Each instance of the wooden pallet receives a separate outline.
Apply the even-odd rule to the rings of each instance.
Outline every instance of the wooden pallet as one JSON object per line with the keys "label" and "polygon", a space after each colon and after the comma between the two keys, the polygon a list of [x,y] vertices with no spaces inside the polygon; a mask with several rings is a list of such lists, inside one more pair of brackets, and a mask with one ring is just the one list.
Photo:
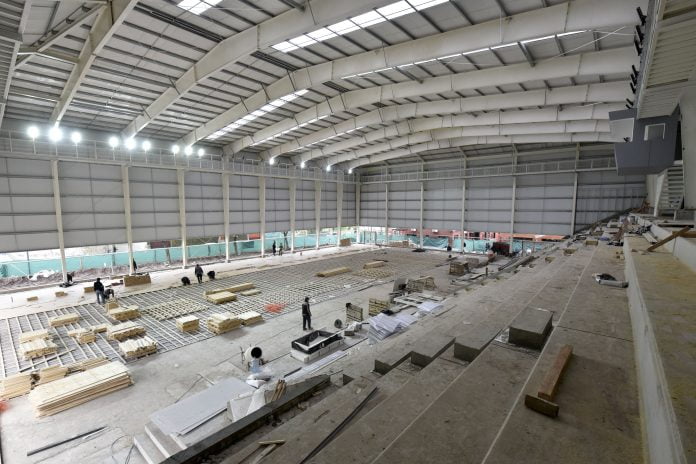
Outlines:
{"label": "wooden pallet", "polygon": [[133,383],[128,370],[121,362],[111,362],[80,373],[38,386],[29,394],[29,401],[33,405],[37,418],[55,414],[109,393],[127,387]]}
{"label": "wooden pallet", "polygon": [[229,313],[217,313],[210,316],[206,321],[208,329],[215,334],[221,334],[238,328],[242,326],[242,320]]}
{"label": "wooden pallet", "polygon": [[451,275],[461,276],[466,274],[469,270],[468,263],[459,262],[455,261],[450,262],[449,273]]}
{"label": "wooden pallet", "polygon": [[319,277],[329,277],[349,272],[351,272],[351,269],[347,267],[337,267],[339,268],[335,268],[317,272],[316,276]]}
{"label": "wooden pallet", "polygon": [[151,354],[157,351],[157,341],[148,336],[134,339],[129,339],[119,343],[119,349],[126,359],[141,357]]}
{"label": "wooden pallet", "polygon": [[53,341],[44,339],[37,339],[20,344],[20,351],[24,359],[28,360],[33,358],[55,353],[58,351],[58,346]]}
{"label": "wooden pallet", "polygon": [[370,316],[374,316],[380,314],[384,310],[389,309],[390,305],[389,301],[370,298],[369,300],[368,311]]}
{"label": "wooden pallet", "polygon": [[134,337],[145,334],[146,329],[142,326],[130,321],[119,324],[115,324],[107,328],[107,338],[111,340],[123,341],[128,338]]}
{"label": "wooden pallet", "polygon": [[49,323],[51,327],[57,327],[77,322],[80,318],[79,314],[74,313],[67,314],[55,317],[49,319]]}
{"label": "wooden pallet", "polygon": [[197,316],[185,316],[180,318],[176,319],[176,324],[179,330],[183,332],[194,332],[199,330],[200,320]]}
{"label": "wooden pallet", "polygon": [[219,292],[206,295],[205,298],[209,301],[215,304],[223,304],[228,302],[235,301],[237,298],[236,294],[226,291]]}
{"label": "wooden pallet", "polygon": [[54,334],[50,329],[42,329],[28,332],[22,332],[19,337],[19,342],[22,343],[38,339],[52,339]]}

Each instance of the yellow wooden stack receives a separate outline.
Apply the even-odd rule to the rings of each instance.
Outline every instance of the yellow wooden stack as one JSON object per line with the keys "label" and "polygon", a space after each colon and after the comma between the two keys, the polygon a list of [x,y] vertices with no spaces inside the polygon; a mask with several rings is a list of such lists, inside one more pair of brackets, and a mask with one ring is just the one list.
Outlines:
{"label": "yellow wooden stack", "polygon": [[146,331],[144,327],[135,323],[130,321],[119,324],[111,325],[107,330],[107,339],[121,341],[131,337],[133,337],[145,334]]}
{"label": "yellow wooden stack", "polygon": [[261,314],[255,311],[249,311],[236,316],[241,320],[243,325],[247,326],[262,322],[263,322],[263,318]]}
{"label": "yellow wooden stack", "polygon": [[23,395],[29,392],[32,387],[32,377],[31,373],[18,373],[0,380],[0,398],[8,399]]}
{"label": "yellow wooden stack", "polygon": [[45,339],[36,339],[20,344],[20,350],[24,359],[28,360],[33,358],[55,353],[57,352],[58,346],[53,341]]}
{"label": "yellow wooden stack", "polygon": [[237,300],[236,294],[226,291],[218,292],[206,295],[205,298],[209,301],[215,304],[221,304]]}
{"label": "yellow wooden stack", "polygon": [[137,306],[127,306],[123,307],[117,307],[108,311],[108,315],[113,318],[119,321],[123,321],[132,319],[137,318],[141,316],[140,312]]}
{"label": "yellow wooden stack", "polygon": [[243,321],[229,313],[217,313],[210,316],[207,320],[207,326],[210,331],[216,334],[221,334],[235,329],[241,327]]}
{"label": "yellow wooden stack", "polygon": [[199,330],[199,326],[200,322],[199,318],[195,316],[185,316],[180,318],[176,319],[176,324],[178,329],[183,332],[194,332]]}
{"label": "yellow wooden stack", "polygon": [[49,319],[49,324],[53,327],[57,327],[77,322],[80,318],[79,314],[75,313],[69,313],[64,315],[63,315],[52,318]]}
{"label": "yellow wooden stack", "polygon": [[19,342],[23,343],[37,339],[53,339],[53,332],[47,329],[34,330],[36,331],[25,332],[21,333],[19,337]]}
{"label": "yellow wooden stack", "polygon": [[37,373],[38,380],[37,385],[40,385],[57,380],[66,376],[70,368],[63,366],[51,366],[42,369]]}
{"label": "yellow wooden stack", "polygon": [[134,358],[148,355],[157,351],[157,341],[148,336],[134,339],[129,339],[119,343],[119,349],[125,358]]}

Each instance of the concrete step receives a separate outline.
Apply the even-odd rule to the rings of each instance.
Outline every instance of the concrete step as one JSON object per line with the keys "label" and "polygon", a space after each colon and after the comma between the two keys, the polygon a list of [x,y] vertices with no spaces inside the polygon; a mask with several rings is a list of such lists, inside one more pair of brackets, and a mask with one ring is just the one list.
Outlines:
{"label": "concrete step", "polygon": [[450,347],[454,343],[455,337],[444,333],[442,333],[442,329],[435,329],[419,339],[415,344],[411,352],[411,363],[421,367],[425,367],[431,363],[436,358]]}
{"label": "concrete step", "polygon": [[180,446],[169,436],[162,432],[157,425],[149,421],[145,426],[145,433],[164,456],[168,458],[185,448]]}
{"label": "concrete step", "polygon": [[509,337],[510,343],[537,349],[541,349],[551,329],[552,320],[553,314],[549,311],[543,309],[533,308],[525,308],[514,320],[510,326]]}
{"label": "concrete step", "polygon": [[456,334],[454,345],[454,356],[459,359],[469,362],[471,362],[484,350],[503,328],[502,324],[495,322],[491,320],[487,320],[480,324],[472,325],[467,327],[458,334]]}
{"label": "concrete step", "polygon": [[536,358],[526,353],[504,347],[494,343],[488,346],[438,397],[426,410],[401,431],[398,437],[372,462],[380,464],[414,462],[435,462],[479,463],[497,434],[535,362]]}
{"label": "concrete step", "polygon": [[160,464],[167,458],[152,441],[148,435],[144,432],[133,436],[133,442],[137,450],[143,458],[148,464]]}
{"label": "concrete step", "polygon": [[313,458],[309,463],[364,463],[369,462],[380,453],[396,438],[398,434],[435,400],[438,396],[466,367],[465,365],[437,358],[417,374],[401,388],[373,409],[358,421],[353,423],[348,429]]}

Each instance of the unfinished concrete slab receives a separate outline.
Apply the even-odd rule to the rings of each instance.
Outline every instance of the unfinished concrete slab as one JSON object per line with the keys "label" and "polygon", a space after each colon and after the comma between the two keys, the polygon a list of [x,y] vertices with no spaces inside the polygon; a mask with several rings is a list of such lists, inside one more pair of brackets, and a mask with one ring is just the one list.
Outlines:
{"label": "unfinished concrete slab", "polygon": [[552,319],[552,313],[546,310],[537,308],[525,308],[514,320],[510,326],[509,337],[510,343],[537,349],[542,347],[547,336],[551,329]]}
{"label": "unfinished concrete slab", "polygon": [[411,354],[411,362],[417,366],[424,367],[431,363],[438,356],[449,348],[454,342],[454,336],[443,334],[440,329],[435,329],[419,339],[413,347]]}
{"label": "unfinished concrete slab", "polygon": [[490,343],[498,334],[502,328],[500,324],[497,324],[492,321],[484,321],[483,323],[466,327],[461,333],[457,334],[454,344],[454,356],[459,359],[470,362],[474,360]]}

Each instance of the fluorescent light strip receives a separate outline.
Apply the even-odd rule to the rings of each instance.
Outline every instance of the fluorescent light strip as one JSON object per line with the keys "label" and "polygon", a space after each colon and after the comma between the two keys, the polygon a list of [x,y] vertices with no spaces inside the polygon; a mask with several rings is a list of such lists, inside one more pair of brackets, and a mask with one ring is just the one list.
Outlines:
{"label": "fluorescent light strip", "polygon": [[221,2],[223,0],[207,0],[203,1],[197,0],[184,0],[177,4],[177,6],[193,14],[200,15],[200,14]]}
{"label": "fluorescent light strip", "polygon": [[[451,0],[402,0],[325,27],[273,45],[272,48],[285,53],[301,48],[361,29],[370,27],[377,24],[438,5]],[[180,4],[189,3],[198,4],[197,0],[185,0]],[[222,0],[214,0],[218,2]]]}

